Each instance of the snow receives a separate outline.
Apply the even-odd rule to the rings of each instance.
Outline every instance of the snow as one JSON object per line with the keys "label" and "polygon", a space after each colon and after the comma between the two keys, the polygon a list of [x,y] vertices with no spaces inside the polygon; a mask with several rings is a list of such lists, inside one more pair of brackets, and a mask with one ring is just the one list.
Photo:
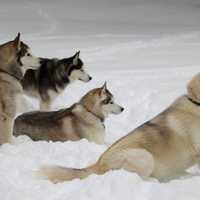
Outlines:
{"label": "snow", "polygon": [[[106,145],[99,145],[83,140],[76,142],[34,142],[24,135],[14,139],[13,144],[5,144],[0,147],[0,200],[68,200],[90,200],[106,199],[113,200],[129,199],[146,200],[164,199],[198,200],[200,196],[200,179],[198,175],[185,177],[165,183],[160,183],[154,179],[143,180],[136,174],[127,172],[123,170],[111,171],[101,176],[92,175],[83,180],[75,180],[54,185],[47,180],[39,180],[34,177],[34,171],[42,165],[53,164],[71,167],[83,167],[95,162],[108,146],[118,139],[157,114],[164,109],[177,97],[186,92],[186,85],[193,75],[200,71],[200,57],[199,0],[159,0],[137,0],[81,1],[47,1],[24,1],[14,2],[9,0],[0,3],[0,21],[1,27],[0,42],[4,42],[15,36],[18,31],[22,32],[23,39],[32,47],[34,54],[41,56],[56,57],[71,56],[76,50],[81,50],[81,57],[84,61],[87,70],[94,79],[88,83],[77,82],[68,87],[62,95],[54,102],[53,109],[67,107],[79,100],[82,95],[92,88],[101,86],[107,79],[108,87],[115,96],[115,100],[126,109],[121,115],[111,116],[106,120]],[[25,96],[20,106],[19,113],[39,108],[38,102]],[[199,172],[198,166],[192,170],[194,173]]]}

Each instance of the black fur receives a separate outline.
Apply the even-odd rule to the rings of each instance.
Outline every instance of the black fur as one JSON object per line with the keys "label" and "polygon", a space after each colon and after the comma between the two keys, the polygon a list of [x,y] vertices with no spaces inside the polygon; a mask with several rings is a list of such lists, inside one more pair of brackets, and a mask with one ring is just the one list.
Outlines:
{"label": "black fur", "polygon": [[16,118],[15,123],[22,122],[24,122],[30,125],[38,124],[36,125],[38,126],[42,125],[43,126],[46,124],[47,127],[49,127],[56,124],[60,122],[58,121],[66,116],[71,115],[71,116],[73,115],[72,111],[76,104],[75,104],[68,108],[62,109],[61,109],[57,111],[51,111],[47,112],[35,111],[24,113]]}
{"label": "black fur", "polygon": [[29,46],[23,42],[21,40],[21,48],[19,52],[17,54],[17,60],[21,67],[22,65],[23,67],[22,61],[21,63],[21,58],[24,57],[27,52],[27,51],[29,48]]}
{"label": "black fur", "polygon": [[61,59],[53,59],[41,58],[41,66],[36,70],[30,69],[25,73],[24,77],[21,82],[24,89],[28,91],[29,89],[34,88],[39,94],[42,100],[46,101],[50,100],[50,98],[48,94],[48,90],[52,90],[58,93],[58,89],[63,89],[68,85],[70,81],[68,77],[74,69],[81,69],[83,65],[83,63],[80,58],[79,60],[78,58],[78,64],[74,66],[73,62],[74,56],[73,57]]}
{"label": "black fur", "polygon": [[189,97],[187,97],[189,101],[190,101],[197,106],[200,106],[200,102],[198,102],[194,100]]}

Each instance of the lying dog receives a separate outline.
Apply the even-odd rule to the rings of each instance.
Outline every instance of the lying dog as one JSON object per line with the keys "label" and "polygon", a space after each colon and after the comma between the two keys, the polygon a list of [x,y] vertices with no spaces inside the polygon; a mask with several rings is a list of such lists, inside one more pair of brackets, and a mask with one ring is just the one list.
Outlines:
{"label": "lying dog", "polygon": [[96,163],[88,167],[82,169],[78,169],[59,167],[44,167],[40,169],[38,173],[43,176],[45,176],[50,180],[54,182],[60,182],[77,178],[85,178],[91,174],[103,174],[110,170],[123,169],[131,172],[135,172],[144,177],[154,177],[161,181],[166,181],[177,177],[184,174],[185,170],[200,161],[200,73],[191,80],[188,85],[188,93],[185,95],[180,97],[168,108],[163,112],[151,120],[145,123],[114,143],[110,148],[102,154]]}
{"label": "lying dog", "polygon": [[108,91],[105,84],[102,88],[97,88],[90,91],[84,96],[82,97],[80,101],[69,108],[57,111],[47,112],[34,111],[36,112],[25,113],[15,119],[14,132],[15,136],[23,135],[27,135],[37,142],[37,140],[56,141],[64,141],[71,140],[75,141],[86,137],[89,141],[93,141],[97,143],[104,143],[105,135],[105,131],[104,120],[110,113],[117,114],[121,113],[124,109],[118,105],[114,103],[113,95]]}
{"label": "lying dog", "polygon": [[20,33],[13,41],[11,41],[6,43],[0,46],[0,144],[6,143],[11,141],[13,130],[14,119],[16,112],[17,96],[22,93],[22,88],[20,82],[26,69],[31,68],[35,68],[39,67],[40,63],[40,59],[36,58],[31,54],[30,49],[26,44],[20,41]]}
{"label": "lying dog", "polygon": [[75,55],[69,58],[59,59],[53,59],[41,58],[41,64],[39,69],[35,70],[31,69],[27,71],[24,77],[21,82],[25,93],[26,94],[32,97],[38,98],[40,101],[40,110],[49,110],[53,100],[71,83],[76,80],[80,80],[84,82],[89,82],[92,78],[84,71],[84,65],[82,61],[79,57],[80,52],[77,52]]}

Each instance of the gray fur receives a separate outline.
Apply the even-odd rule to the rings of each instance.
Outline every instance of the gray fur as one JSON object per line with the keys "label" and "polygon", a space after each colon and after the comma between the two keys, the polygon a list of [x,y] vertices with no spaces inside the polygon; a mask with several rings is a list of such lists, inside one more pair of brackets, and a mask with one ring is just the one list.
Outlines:
{"label": "gray fur", "polygon": [[[64,141],[71,140],[75,141],[84,138],[97,143],[105,143],[105,131],[104,120],[109,113],[118,114],[123,111],[123,108],[113,102],[112,100],[108,101],[107,99],[111,97],[112,95],[107,89],[103,88],[97,88],[90,91],[85,95],[83,96],[79,102],[66,109],[62,109],[58,111],[45,112],[37,111],[33,112],[25,113],[17,117],[15,121],[14,130],[14,136],[27,135],[35,141],[39,140],[54,141]],[[106,113],[104,109],[106,105]],[[112,101],[112,104],[109,103]],[[107,108],[110,106],[110,109]]]}

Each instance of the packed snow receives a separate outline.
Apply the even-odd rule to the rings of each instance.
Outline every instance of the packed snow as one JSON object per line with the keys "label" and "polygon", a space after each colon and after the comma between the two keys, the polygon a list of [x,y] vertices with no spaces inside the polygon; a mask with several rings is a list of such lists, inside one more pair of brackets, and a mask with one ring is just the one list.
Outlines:
{"label": "packed snow", "polygon": [[[22,38],[30,45],[35,55],[45,57],[65,57],[70,56],[77,50],[81,50],[81,55],[87,70],[94,79],[87,83],[76,82],[69,86],[54,102],[52,109],[67,107],[79,100],[81,96],[91,89],[102,85],[107,80],[109,90],[114,94],[116,102],[125,107],[125,111],[117,116],[111,115],[106,121],[106,145],[98,145],[84,139],[78,142],[34,142],[26,136],[21,136],[14,139],[12,144],[5,144],[0,147],[0,200],[90,200],[133,200],[177,199],[186,200],[199,200],[200,196],[199,187],[200,183],[199,170],[197,166],[191,169],[192,175],[165,183],[161,183],[154,179],[144,180],[136,174],[121,170],[111,171],[101,176],[92,175],[83,180],[76,179],[70,182],[54,184],[47,180],[36,179],[34,172],[42,165],[53,164],[70,167],[83,167],[95,162],[102,153],[115,141],[160,112],[168,106],[179,96],[186,92],[186,84],[193,76],[200,71],[200,31],[199,27],[200,7],[199,0],[175,0],[161,1],[152,0],[146,1],[140,0],[78,1],[33,1],[35,0],[14,2],[10,1],[0,2],[0,21],[1,25],[0,42],[2,43],[14,37],[18,31],[22,31]],[[19,104],[18,114],[32,110],[38,109],[38,101],[25,96]]]}

